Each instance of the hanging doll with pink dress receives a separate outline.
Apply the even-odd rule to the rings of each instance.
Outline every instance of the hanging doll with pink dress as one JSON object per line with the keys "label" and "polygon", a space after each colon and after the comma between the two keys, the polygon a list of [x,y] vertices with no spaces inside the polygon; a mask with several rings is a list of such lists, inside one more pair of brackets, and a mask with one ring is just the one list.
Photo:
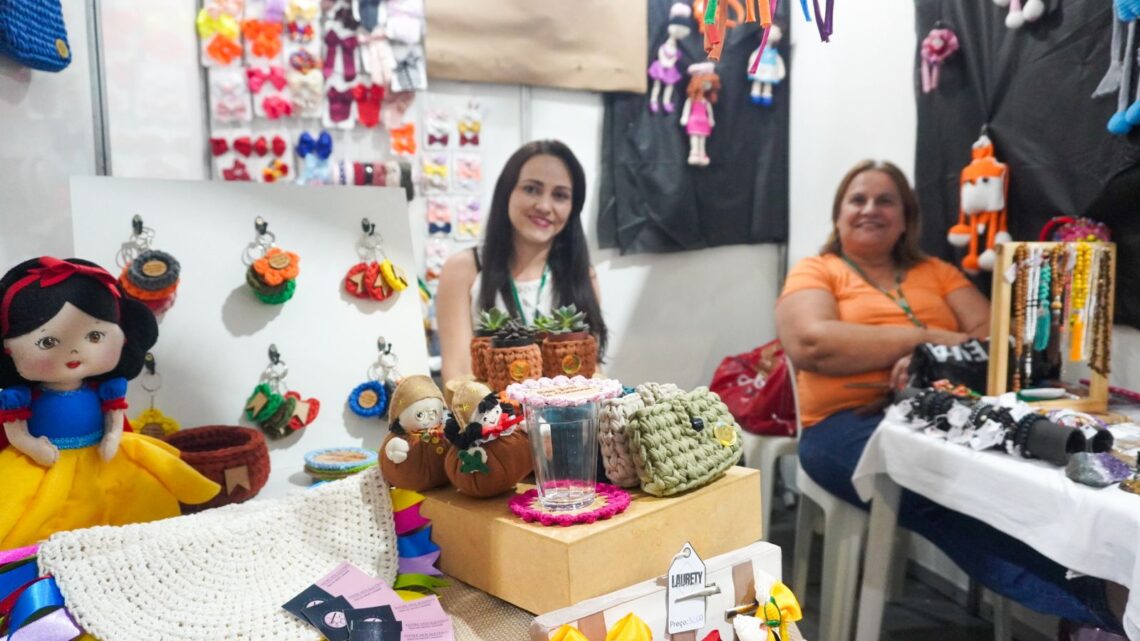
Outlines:
{"label": "hanging doll with pink dress", "polygon": [[[677,67],[680,59],[678,41],[687,37],[691,32],[691,19],[692,13],[690,7],[684,3],[678,2],[673,4],[670,10],[666,41],[657,48],[657,59],[649,66],[648,75],[653,81],[649,102],[650,112],[657,113],[662,109],[667,113],[672,113],[675,108],[673,102],[673,88],[681,79],[681,74]],[[662,85],[664,85],[664,92],[662,96]]]}
{"label": "hanging doll with pink dress", "polygon": [[690,76],[686,100],[679,120],[690,140],[690,152],[687,163],[696,166],[707,166],[711,163],[706,151],[706,142],[715,124],[713,106],[716,102],[720,84],[719,76],[714,72],[715,66],[710,62],[692,64],[687,68]]}

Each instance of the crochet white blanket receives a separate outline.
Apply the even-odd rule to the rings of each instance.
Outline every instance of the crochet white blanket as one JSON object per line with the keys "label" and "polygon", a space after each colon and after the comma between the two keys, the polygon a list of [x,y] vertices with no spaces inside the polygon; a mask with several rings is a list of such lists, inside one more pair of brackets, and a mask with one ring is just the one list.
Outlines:
{"label": "crochet white blanket", "polygon": [[320,634],[281,608],[283,604],[346,560],[391,584],[396,578],[398,563],[390,490],[376,467],[351,477],[309,490],[300,490],[280,500],[254,501],[146,524],[117,527],[98,527],[53,535],[38,551],[41,570],[54,575],[76,622],[101,641],[282,641],[320,639]]}

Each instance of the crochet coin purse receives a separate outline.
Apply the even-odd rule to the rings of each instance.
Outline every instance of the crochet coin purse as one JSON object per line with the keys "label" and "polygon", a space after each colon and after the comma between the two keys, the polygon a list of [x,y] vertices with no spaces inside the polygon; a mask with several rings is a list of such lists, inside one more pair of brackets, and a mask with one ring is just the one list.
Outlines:
{"label": "crochet coin purse", "polygon": [[605,474],[610,482],[620,487],[636,487],[641,483],[630,447],[629,421],[634,413],[661,400],[682,394],[683,390],[672,384],[646,383],[638,386],[634,392],[620,397],[602,401],[599,410],[599,439]]}
{"label": "crochet coin purse", "polygon": [[669,496],[706,485],[720,476],[741,458],[740,430],[724,402],[706,387],[699,387],[688,393],[665,399],[635,412],[629,420],[629,447],[644,491],[655,496]]}
{"label": "crochet coin purse", "polygon": [[67,67],[72,60],[60,0],[0,0],[0,55],[5,55],[24,65],[41,71],[58,72]]}

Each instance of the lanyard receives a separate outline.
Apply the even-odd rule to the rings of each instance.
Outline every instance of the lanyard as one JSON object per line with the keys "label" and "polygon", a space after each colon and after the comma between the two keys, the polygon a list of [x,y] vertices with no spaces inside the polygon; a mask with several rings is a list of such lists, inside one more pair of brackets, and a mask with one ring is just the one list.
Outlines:
{"label": "lanyard", "polygon": [[[519,314],[521,322],[525,325],[529,324],[526,318],[513,275],[510,280],[511,291],[513,295],[515,304]],[[535,300],[535,311],[537,317],[538,307],[540,303],[543,290],[547,281],[548,273],[548,266],[544,265],[543,271]]]}
{"label": "lanyard", "polygon": [[916,316],[909,304],[901,288],[902,276],[902,271],[896,271],[896,287],[897,295],[883,288],[871,280],[861,268],[847,257],[842,255],[843,260],[868,284],[874,287],[886,296],[893,302],[901,308],[908,318],[916,327],[925,328],[925,324]]}

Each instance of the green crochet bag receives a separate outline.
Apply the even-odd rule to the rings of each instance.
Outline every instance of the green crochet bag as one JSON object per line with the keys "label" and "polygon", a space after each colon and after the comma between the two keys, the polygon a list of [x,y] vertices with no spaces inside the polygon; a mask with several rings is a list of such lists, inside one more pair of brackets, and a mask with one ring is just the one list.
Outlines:
{"label": "green crochet bag", "polygon": [[741,458],[740,429],[727,407],[716,393],[710,392],[707,387],[699,387],[690,392],[661,400],[633,413],[629,421],[630,448],[643,491],[656,496],[669,496],[706,485],[719,477]]}

